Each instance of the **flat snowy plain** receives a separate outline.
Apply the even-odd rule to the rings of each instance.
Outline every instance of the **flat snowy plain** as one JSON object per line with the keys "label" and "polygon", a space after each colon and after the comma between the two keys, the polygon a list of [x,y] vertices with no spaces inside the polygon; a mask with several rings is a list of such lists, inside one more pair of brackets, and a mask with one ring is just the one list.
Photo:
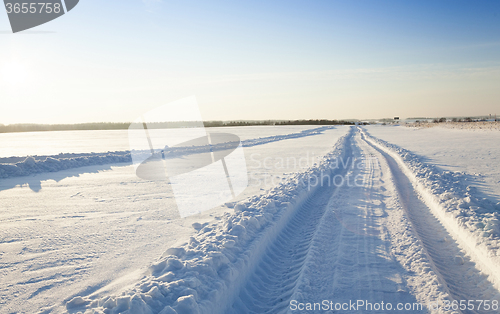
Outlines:
{"label": "flat snowy plain", "polygon": [[[101,159],[88,159],[99,164],[51,172],[34,160],[19,164],[25,176],[10,176],[0,180],[0,313],[236,313],[499,313],[500,263],[499,183],[497,161],[500,139],[498,132],[432,129],[420,130],[390,126],[346,127],[257,127],[224,129],[240,136],[243,141],[250,186],[233,201],[217,208],[183,219],[178,214],[172,192],[166,181],[156,182],[137,179],[130,163],[103,163]],[[60,145],[65,132],[59,132],[50,140],[50,134],[15,134],[16,142],[25,144],[2,157],[67,153],[101,153],[126,150],[126,133],[92,133],[93,145],[80,133],[67,135],[81,137],[81,144]],[[57,143],[51,151],[42,147],[28,153],[29,137],[39,142]],[[14,135],[0,134],[0,144],[9,146]],[[76,165],[60,159],[53,162],[59,165]],[[110,144],[106,145],[106,134],[111,134]]]}

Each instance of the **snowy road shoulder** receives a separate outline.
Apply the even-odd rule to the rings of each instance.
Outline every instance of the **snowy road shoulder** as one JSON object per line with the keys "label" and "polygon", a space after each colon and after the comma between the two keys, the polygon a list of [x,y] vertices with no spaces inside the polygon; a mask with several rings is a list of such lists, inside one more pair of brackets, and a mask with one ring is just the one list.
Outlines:
{"label": "snowy road shoulder", "polygon": [[410,180],[420,196],[447,230],[463,249],[496,286],[497,290],[500,286],[500,236],[499,205],[494,203],[487,199],[478,197],[471,186],[467,185],[466,177],[463,173],[457,172],[444,171],[432,165],[424,163],[420,157],[407,150],[373,137],[364,131],[366,140],[392,157]]}

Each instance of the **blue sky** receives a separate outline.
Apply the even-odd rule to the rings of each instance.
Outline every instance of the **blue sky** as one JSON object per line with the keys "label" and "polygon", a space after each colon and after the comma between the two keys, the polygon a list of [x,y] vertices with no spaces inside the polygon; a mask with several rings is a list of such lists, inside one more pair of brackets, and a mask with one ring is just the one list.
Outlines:
{"label": "blue sky", "polygon": [[240,119],[379,118],[397,116],[461,116],[500,113],[500,1],[316,1],[201,1],[133,0],[111,1],[81,0],[78,6],[64,16],[25,33],[10,34],[7,13],[0,13],[0,123],[34,122],[39,123],[70,123],[96,121],[131,121],[145,111],[183,97],[196,95],[204,119]]}

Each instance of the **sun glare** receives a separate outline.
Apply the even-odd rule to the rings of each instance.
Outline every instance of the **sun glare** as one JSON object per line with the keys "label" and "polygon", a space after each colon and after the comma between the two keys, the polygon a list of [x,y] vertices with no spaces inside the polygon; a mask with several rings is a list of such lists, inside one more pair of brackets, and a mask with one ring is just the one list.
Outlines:
{"label": "sun glare", "polygon": [[0,64],[0,73],[3,83],[13,86],[17,86],[27,81],[28,75],[28,70],[24,65],[20,63],[15,61],[11,61],[6,63]]}

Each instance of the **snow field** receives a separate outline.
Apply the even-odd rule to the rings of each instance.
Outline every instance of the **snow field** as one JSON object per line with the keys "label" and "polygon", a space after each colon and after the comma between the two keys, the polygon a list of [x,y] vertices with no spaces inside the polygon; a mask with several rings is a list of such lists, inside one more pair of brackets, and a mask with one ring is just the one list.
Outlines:
{"label": "snow field", "polygon": [[255,196],[234,205],[234,214],[225,213],[218,222],[207,225],[194,224],[200,231],[184,245],[167,250],[162,258],[152,265],[150,269],[151,274],[142,279],[140,283],[122,296],[109,296],[94,300],[88,298],[76,297],[67,303],[68,312],[103,313],[128,313],[132,314],[155,313],[222,313],[235,297],[239,287],[246,281],[248,276],[260,260],[266,248],[289,222],[297,210],[307,199],[311,192],[307,184],[310,177],[322,173],[330,173],[337,170],[329,168],[332,160],[342,157],[346,150],[347,138],[351,135],[344,135],[335,146],[334,150],[323,158],[321,162],[302,173],[298,173],[271,190],[265,195]]}
{"label": "snow field", "polygon": [[438,127],[452,129],[468,130],[473,131],[500,131],[500,122],[488,121],[490,122],[456,122],[434,123],[417,123],[407,124],[408,127],[427,128]]}
{"label": "snow field", "polygon": [[[258,175],[239,199],[205,214],[181,221],[175,220],[175,205],[166,183],[143,181],[127,176],[133,166],[114,167],[113,171],[66,170],[54,175],[47,173],[28,178],[8,178],[0,188],[6,207],[1,216],[6,229],[0,243],[0,254],[5,271],[1,274],[6,284],[0,291],[9,312],[28,313],[135,313],[293,313],[289,307],[291,300],[304,303],[328,300],[341,304],[355,299],[370,303],[421,304],[424,308],[410,313],[493,313],[485,310],[457,311],[442,308],[446,302],[465,300],[499,300],[498,285],[494,278],[498,236],[497,204],[472,185],[468,173],[443,170],[428,163],[428,159],[372,136],[366,130],[352,127],[346,136],[345,129],[330,130],[308,139],[303,132],[251,141],[256,145],[246,151],[249,172],[277,177],[281,183],[261,186]],[[325,174],[345,179],[360,176],[363,184],[319,185],[309,180]],[[310,168],[282,167],[283,157],[302,158],[306,151],[312,153],[314,159],[306,158]],[[29,182],[31,190],[13,184],[32,179],[40,182],[38,189]],[[66,289],[64,309],[55,304],[54,294],[64,294]],[[371,160],[359,169],[350,160]],[[372,309],[360,309],[344,313],[373,313]],[[273,139],[280,142],[269,146],[255,146]],[[45,199],[58,200],[53,204],[33,204]],[[53,184],[44,181],[55,177],[67,178]],[[188,148],[175,154],[196,153],[196,148]],[[48,296],[54,305],[41,308]],[[145,275],[141,263],[151,265]],[[83,173],[82,177],[70,178],[74,172]],[[125,261],[133,261],[133,267],[125,266]],[[444,154],[454,151],[444,146]],[[130,249],[120,249],[127,241]],[[21,202],[28,206],[19,212]],[[342,135],[332,150],[328,149]],[[41,233],[37,226],[49,230]],[[97,232],[81,232],[88,228]],[[444,130],[440,132],[466,132]]]}
{"label": "snow field", "polygon": [[[55,172],[63,170],[87,166],[117,163],[128,163],[132,162],[131,154],[127,151],[115,151],[117,152],[94,153],[82,153],[62,154],[51,156],[40,156],[18,157],[0,158],[0,179],[19,176],[25,176],[47,172]],[[243,140],[242,143],[243,147],[252,147],[258,145],[262,145],[273,142],[304,137],[317,135],[327,130],[333,129],[336,127],[328,126],[316,127],[318,128],[307,129],[300,132],[281,135],[275,135]],[[166,158],[178,157],[189,154],[195,154],[201,152],[205,152],[207,148],[203,146],[191,146],[189,147],[174,147],[165,149]],[[232,143],[223,143],[219,145],[214,145],[213,149],[218,150],[224,150]],[[134,151],[134,156],[139,158],[143,154],[144,158],[149,157],[148,151],[144,154],[139,151]],[[172,130],[160,130],[168,133]]]}
{"label": "snow field", "polygon": [[392,157],[410,180],[427,206],[432,210],[433,215],[437,218],[465,252],[478,266],[480,270],[486,274],[497,289],[500,288],[500,249],[499,206],[487,199],[477,197],[474,193],[474,188],[466,184],[464,173],[457,172],[443,171],[434,166],[423,163],[420,157],[407,150],[373,137],[366,132],[362,131],[368,142],[372,144]]}
{"label": "snow field", "polygon": [[[0,265],[3,269],[0,273],[0,313],[57,313],[66,312],[66,303],[76,296],[88,296],[95,300],[98,296],[119,295],[131,285],[136,284],[146,272],[148,267],[169,247],[183,245],[196,231],[191,225],[196,222],[202,224],[217,221],[223,213],[235,211],[223,205],[198,215],[181,219],[168,181],[148,181],[135,177],[133,165],[126,163],[99,165],[4,179],[0,180]],[[245,148],[245,152],[250,180],[248,188],[232,202],[244,200],[251,196],[260,194],[299,172],[303,171],[329,152],[338,138],[347,133],[349,127],[336,127],[311,136],[293,138]],[[257,136],[263,133],[256,129],[247,132],[247,139],[253,131]],[[286,164],[288,159],[297,163]]]}
{"label": "snow field", "polygon": [[[54,156],[63,153],[67,154],[100,153],[105,153],[109,151],[124,151],[129,150],[128,130],[87,130],[85,131],[58,131],[36,132],[0,133],[0,146],[2,149],[0,152],[0,163],[3,163],[2,159],[8,158],[14,156]],[[312,125],[301,125],[299,126],[255,126],[233,127],[215,127],[205,128],[210,132],[231,133],[239,136],[241,140],[252,139],[277,135],[282,135],[294,133],[300,133],[301,131],[319,127]],[[182,135],[183,129],[170,129],[162,134],[164,138],[177,138]]]}
{"label": "snow field", "polygon": [[483,131],[477,132],[465,130],[448,129],[439,127],[433,128],[421,129],[398,126],[365,126],[366,130],[373,136],[406,149],[419,156],[424,163],[435,165],[439,169],[464,174],[459,180],[466,180],[468,186],[478,188],[474,193],[478,196],[487,197],[496,203],[500,201],[500,166],[500,132]]}

